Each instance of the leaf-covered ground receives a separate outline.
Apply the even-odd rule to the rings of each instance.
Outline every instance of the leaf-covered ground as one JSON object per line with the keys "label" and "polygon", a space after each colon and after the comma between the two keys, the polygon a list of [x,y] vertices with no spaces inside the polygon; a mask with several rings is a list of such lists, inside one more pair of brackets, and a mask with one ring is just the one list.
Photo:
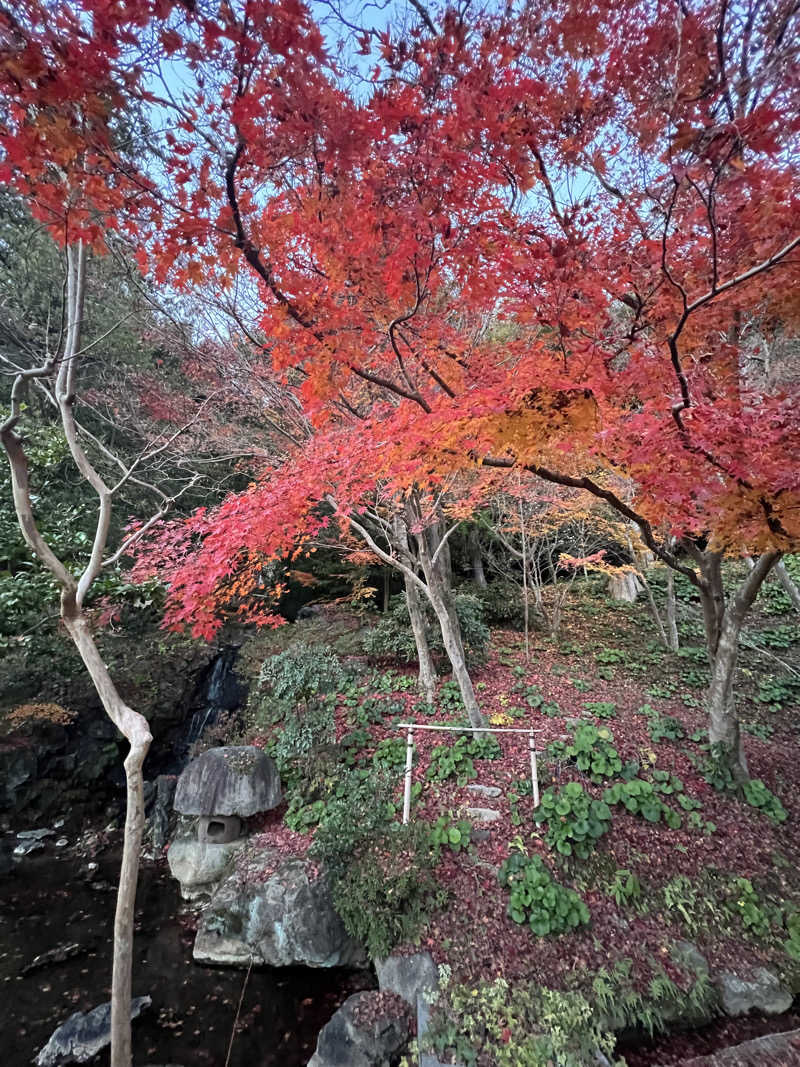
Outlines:
{"label": "leaf-covered ground", "polygon": [[[444,848],[435,875],[450,892],[450,904],[431,919],[421,938],[437,960],[449,963],[458,982],[472,983],[500,976],[563,989],[623,966],[633,988],[646,991],[655,977],[666,975],[680,989],[689,989],[693,975],[673,960],[672,947],[680,939],[694,942],[715,970],[763,964],[800,989],[800,967],[787,949],[787,922],[800,908],[800,877],[795,860],[800,844],[800,726],[791,677],[775,658],[793,665],[799,628],[774,595],[760,606],[741,659],[740,692],[750,773],[777,797],[787,816],[770,814],[710,785],[703,773],[708,754],[703,750],[705,657],[690,604],[684,605],[681,654],[666,653],[660,646],[645,604],[616,606],[588,586],[575,602],[557,639],[532,633],[527,656],[523,636],[515,631],[494,631],[487,664],[472,673],[481,705],[493,725],[536,729],[541,790],[577,780],[597,800],[619,775],[595,783],[569,760],[547,758],[549,744],[571,738],[580,722],[594,724],[615,747],[631,775],[666,787],[659,799],[680,816],[680,827],[669,827],[613,804],[611,826],[586,860],[555,854],[534,819],[526,735],[500,735],[500,758],[473,758],[475,778],[429,781],[433,750],[458,736],[427,731],[415,733],[413,819],[465,819],[468,806],[496,808],[501,819],[486,825],[473,822],[473,839],[467,848]],[[443,684],[436,709],[422,708],[411,673],[388,669],[373,673],[340,697],[336,713],[339,740],[355,730],[359,757],[368,759],[381,745],[401,793],[405,734],[400,722],[451,725],[465,722],[452,682]],[[498,869],[513,850],[541,856],[559,882],[580,892],[592,917],[588,926],[557,937],[541,937],[507,915],[508,893],[498,882]],[[265,821],[264,834],[288,849],[309,839],[280,826],[281,810]],[[748,1035],[747,1024],[720,1023],[706,1038],[713,1048]],[[687,1049],[660,1045],[658,1063],[679,1063]],[[465,787],[475,783],[501,789],[497,799],[477,796]],[[630,1065],[651,1062],[642,1050],[626,1053]],[[691,1052],[708,1051],[695,1040]],[[798,1020],[780,1019],[787,1028]]]}

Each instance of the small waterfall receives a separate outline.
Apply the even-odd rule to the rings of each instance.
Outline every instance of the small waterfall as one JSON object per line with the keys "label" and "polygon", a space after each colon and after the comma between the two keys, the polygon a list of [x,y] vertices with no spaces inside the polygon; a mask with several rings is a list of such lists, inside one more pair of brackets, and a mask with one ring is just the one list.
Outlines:
{"label": "small waterfall", "polygon": [[206,679],[200,699],[201,705],[192,715],[183,739],[184,754],[200,738],[206,729],[216,723],[222,712],[235,710],[242,704],[243,690],[233,670],[238,648],[228,647],[215,658]]}

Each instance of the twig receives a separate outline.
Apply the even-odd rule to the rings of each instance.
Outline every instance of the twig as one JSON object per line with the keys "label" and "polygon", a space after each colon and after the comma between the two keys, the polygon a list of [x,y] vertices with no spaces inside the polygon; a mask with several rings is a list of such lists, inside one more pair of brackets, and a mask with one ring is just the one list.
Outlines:
{"label": "twig", "polygon": [[229,1067],[232,1050],[234,1043],[239,1019],[243,1001],[253,964],[253,956],[251,955],[247,971],[244,979],[231,1034],[224,1067]]}

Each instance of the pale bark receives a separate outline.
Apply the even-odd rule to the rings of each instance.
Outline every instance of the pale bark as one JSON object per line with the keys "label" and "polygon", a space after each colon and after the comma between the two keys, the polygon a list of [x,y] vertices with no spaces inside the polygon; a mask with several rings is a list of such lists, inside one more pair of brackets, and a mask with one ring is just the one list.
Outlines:
{"label": "pale bark", "polygon": [[630,603],[635,603],[642,586],[634,570],[622,573],[612,575],[608,583],[607,592],[610,597],[615,600]]}
{"label": "pale bark", "polygon": [[723,591],[720,553],[695,550],[695,557],[699,561],[704,582],[701,593],[706,629],[707,649],[711,667],[711,678],[707,699],[707,709],[709,717],[709,741],[728,766],[737,782],[745,781],[748,774],[734,693],[734,687],[740,636],[745,617],[766,577],[781,557],[779,551],[764,552],[756,562],[745,580],[726,603]]}
{"label": "pale bark", "polygon": [[[789,599],[793,610],[800,613],[800,589],[792,578],[782,560],[775,565],[772,573]],[[751,556],[745,556],[746,561],[751,570],[756,565]]]}
{"label": "pale bark", "polygon": [[473,526],[469,532],[467,540],[467,545],[473,580],[478,587],[483,589],[487,588],[487,581],[484,567],[479,534],[477,528]]}
{"label": "pale bark", "polygon": [[675,588],[674,583],[674,573],[672,569],[668,569],[667,575],[666,594],[666,624],[668,648],[675,653],[679,650],[679,637],[677,625],[677,618]]}
{"label": "pale bark", "polygon": [[[19,527],[32,552],[57,580],[61,590],[61,616],[110,719],[131,746],[125,762],[127,800],[123,850],[115,916],[111,1000],[111,1067],[129,1067],[132,1063],[131,1019],[130,1014],[135,900],[144,816],[142,765],[152,740],[146,720],[123,702],[95,644],[82,604],[88,591],[101,570],[108,538],[113,494],[92,465],[80,444],[74,413],[77,366],[80,354],[85,286],[86,255],[82,244],[67,247],[66,327],[63,352],[48,355],[40,367],[19,373],[11,390],[11,415],[0,427],[0,438],[9,460],[14,505]],[[48,379],[57,368],[55,395],[65,439],[80,475],[95,489],[99,502],[98,519],[88,564],[78,580],[50,548],[37,526],[33,510],[24,440],[16,430],[22,418],[22,394],[28,380]]]}
{"label": "pale bark", "polygon": [[438,677],[431,653],[427,637],[425,617],[417,586],[404,575],[406,600],[417,652],[419,667],[419,687],[421,695],[427,704],[433,705],[435,701],[436,688]]}
{"label": "pale bark", "polygon": [[[423,577],[419,576],[409,557],[409,545],[396,535],[396,521],[389,527],[387,523],[382,524],[383,533],[392,539],[388,550],[381,546],[364,524],[352,514],[340,512],[337,502],[331,494],[327,494],[325,499],[335,511],[361,538],[378,559],[402,573],[405,579],[414,584],[421,595],[426,597],[434,611],[441,629],[444,646],[466,710],[472,726],[483,729],[488,723],[480,710],[466,664],[460,629],[446,581],[449,565],[442,565],[442,550],[446,545],[447,538],[455,526],[443,536],[439,533],[434,534],[435,547],[431,550],[430,538],[426,536],[426,529],[412,536],[417,548],[417,558],[423,572]],[[420,518],[418,508],[413,500],[406,502],[405,531],[416,528]]]}
{"label": "pale bark", "polygon": [[437,548],[431,551],[431,542],[439,539],[438,531],[428,529],[416,536],[419,550],[419,557],[425,579],[427,595],[441,628],[443,642],[463,703],[471,724],[476,727],[485,727],[487,722],[480,709],[467,666],[460,627],[453,603],[452,593],[447,582],[447,570],[439,565],[436,555]]}

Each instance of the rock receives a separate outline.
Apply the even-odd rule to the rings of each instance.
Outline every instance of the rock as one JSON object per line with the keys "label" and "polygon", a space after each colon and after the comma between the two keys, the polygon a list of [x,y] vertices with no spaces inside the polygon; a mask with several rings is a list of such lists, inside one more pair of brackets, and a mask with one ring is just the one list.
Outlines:
{"label": "rock", "polygon": [[[420,1045],[429,1027],[430,1021],[430,1008],[424,997],[420,996],[417,1000],[417,1037]],[[419,1063],[420,1067],[445,1067],[437,1057],[430,1053],[422,1053],[420,1056]],[[464,1067],[462,1063],[457,1063],[454,1067]]]}
{"label": "rock", "polygon": [[28,841],[33,840],[38,841],[54,834],[55,830],[43,828],[25,831],[21,831],[17,833],[17,839],[21,841]]}
{"label": "rock", "polygon": [[723,1010],[729,1016],[743,1015],[753,1009],[769,1014],[779,1014],[788,1010],[794,1000],[790,991],[780,984],[778,977],[764,967],[757,967],[746,975],[734,973],[728,971],[720,973],[715,979],[715,984],[720,994]]}
{"label": "rock", "polygon": [[172,876],[180,882],[181,896],[187,900],[192,900],[204,895],[211,895],[229,872],[236,856],[244,848],[244,841],[238,841],[226,844],[216,844],[201,842],[194,838],[177,838],[171,844],[167,853],[168,863]]}
{"label": "rock", "polygon": [[354,994],[340,1007],[320,1033],[316,1050],[307,1067],[391,1067],[410,1038],[411,1031],[408,1007],[401,999],[390,994],[368,991]]}
{"label": "rock", "polygon": [[[111,1006],[109,1001],[86,1013],[78,1012],[69,1017],[52,1035],[48,1043],[39,1053],[36,1060],[37,1067],[50,1067],[57,1064],[65,1064],[73,1062],[83,1063],[89,1060],[110,1043],[110,1026]],[[151,999],[148,995],[132,999],[131,1008],[131,1019],[136,1018],[142,1010],[151,1004]]]}
{"label": "rock", "polygon": [[489,823],[494,822],[500,819],[500,813],[494,809],[474,807],[466,808],[466,814],[468,818],[474,822],[485,823]]}
{"label": "rock", "polygon": [[18,845],[13,850],[13,855],[18,856],[23,856],[40,849],[44,849],[44,845],[41,841],[37,841],[24,841]]}
{"label": "rock", "polygon": [[688,941],[680,940],[674,943],[670,950],[671,958],[678,966],[692,974],[697,978],[709,978],[709,967],[706,959],[694,943]]}
{"label": "rock", "polygon": [[739,1045],[726,1048],[709,1055],[697,1057],[683,1061],[682,1067],[763,1067],[768,1064],[777,1067],[800,1063],[800,1029],[776,1034],[770,1034],[751,1040]]}
{"label": "rock", "polygon": [[90,946],[77,943],[69,943],[60,945],[35,957],[32,962],[21,969],[20,974],[24,976],[41,969],[67,960],[88,953]]}
{"label": "rock", "polygon": [[438,988],[438,970],[429,952],[420,952],[408,956],[394,955],[374,960],[380,991],[396,993],[415,1008],[417,1003],[417,997],[426,992],[432,992]]}
{"label": "rock", "polygon": [[[194,947],[194,959],[199,963],[238,966],[248,966],[251,962],[271,966],[293,966],[328,967],[361,965],[365,959],[363,949],[350,938],[333,907],[327,879],[298,858],[287,859],[267,849],[249,851],[246,863],[255,876],[249,881],[237,873],[227,878],[216,891],[202,917]],[[275,872],[257,882],[259,872],[271,869]]]}
{"label": "rock", "polygon": [[175,794],[174,809],[185,815],[207,816],[216,815],[247,817],[273,808],[281,802],[280,780],[274,760],[256,746],[226,746],[209,750],[191,762],[180,775]]}
{"label": "rock", "polygon": [[473,784],[465,786],[468,792],[488,798],[498,798],[501,794],[501,788],[494,786],[489,786],[478,784]]}
{"label": "rock", "polygon": [[67,838],[63,837],[57,839],[55,843],[55,847],[61,848],[67,846],[69,842]]}

